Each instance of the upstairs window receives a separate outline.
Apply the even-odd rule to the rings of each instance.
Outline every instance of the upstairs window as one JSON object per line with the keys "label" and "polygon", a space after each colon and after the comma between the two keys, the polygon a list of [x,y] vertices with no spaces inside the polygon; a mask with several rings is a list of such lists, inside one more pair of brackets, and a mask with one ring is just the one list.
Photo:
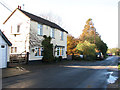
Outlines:
{"label": "upstairs window", "polygon": [[13,30],[12,26],[11,25],[11,34]]}
{"label": "upstairs window", "polygon": [[51,38],[54,38],[55,34],[55,31],[52,27],[51,30],[51,36],[50,34]]}
{"label": "upstairs window", "polygon": [[17,47],[11,47],[11,53],[17,53]]}
{"label": "upstairs window", "polygon": [[43,33],[43,25],[39,24],[38,25],[38,35],[41,35],[42,37]]}
{"label": "upstairs window", "polygon": [[17,33],[21,32],[20,31],[20,25],[17,25]]}
{"label": "upstairs window", "polygon": [[61,30],[60,39],[63,40],[63,32]]}

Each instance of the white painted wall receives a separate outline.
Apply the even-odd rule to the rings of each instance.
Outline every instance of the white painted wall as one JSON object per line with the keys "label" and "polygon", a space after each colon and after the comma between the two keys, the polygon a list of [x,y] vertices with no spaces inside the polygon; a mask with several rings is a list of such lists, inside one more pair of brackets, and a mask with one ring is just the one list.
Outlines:
{"label": "white painted wall", "polygon": [[[30,41],[35,43],[33,44],[35,45],[31,45],[30,43],[30,60],[39,60],[43,58],[40,56],[35,56],[35,53],[31,50],[34,49],[35,47],[39,47],[42,46],[41,43],[44,38],[42,37],[44,36],[40,36],[37,34],[38,30],[38,23],[34,21],[31,21],[30,26]],[[52,42],[54,47],[56,45],[61,46],[65,46],[64,54],[63,58],[67,58],[66,52],[67,50],[67,34],[65,31],[64,33],[63,37],[64,36],[63,40],[64,41],[60,40],[60,37],[61,31],[57,29],[55,29],[55,38],[52,39],[51,44]],[[50,32],[50,27],[45,25],[43,25],[43,35],[44,35],[50,36],[51,30]],[[55,56],[57,56],[57,53],[55,53]],[[37,42],[34,42],[35,41]]]}
{"label": "white painted wall", "polygon": [[[15,54],[19,54],[25,51],[26,49],[26,52],[29,52],[29,38],[30,24],[30,19],[22,13],[17,9],[15,13],[14,11],[14,13],[7,21],[4,25],[4,30],[3,30],[6,36],[8,36],[8,38],[11,42],[12,43],[12,47],[17,47],[17,53]],[[20,31],[18,34],[17,31],[17,25],[20,25]],[[11,25],[12,27],[12,34],[11,31]],[[17,34],[16,36],[14,35]]]}
{"label": "white painted wall", "polygon": [[[4,44],[5,48],[4,50],[6,51],[1,51],[0,49],[0,62],[3,62],[6,64],[6,67],[3,68],[6,68],[7,67],[7,62],[9,62],[10,58],[9,48],[10,48],[6,42],[4,40],[0,34],[0,48],[2,44],[3,46]],[[6,61],[3,61],[4,58]],[[5,55],[5,57],[2,56]],[[5,52],[5,53],[4,54],[4,52]],[[3,63],[0,63],[1,64]]]}
{"label": "white painted wall", "polygon": [[[11,42],[12,43],[12,47],[17,47],[17,53],[15,54],[19,54],[25,51],[26,49],[26,52],[30,52],[30,60],[39,60],[43,58],[41,57],[36,57],[33,51],[32,50],[33,48],[42,46],[41,43],[44,38],[42,37],[44,36],[40,36],[37,34],[38,28],[38,23],[34,21],[30,20],[31,19],[19,11],[18,8],[14,13],[8,20],[4,25],[4,32],[7,37],[8,35],[8,38]],[[67,57],[66,53],[67,49],[67,34],[68,33],[64,32],[64,41],[60,40],[60,33],[61,31],[57,29],[55,29],[55,39],[52,39],[51,44],[52,42],[54,46],[56,45],[61,46],[65,46],[64,54],[63,58],[66,58]],[[50,27],[45,25],[43,25],[43,35],[51,36],[50,35]],[[14,34],[16,34],[17,29],[17,25],[21,24],[20,29],[20,33],[17,33],[16,37]],[[11,31],[11,25],[14,32],[12,34]]]}

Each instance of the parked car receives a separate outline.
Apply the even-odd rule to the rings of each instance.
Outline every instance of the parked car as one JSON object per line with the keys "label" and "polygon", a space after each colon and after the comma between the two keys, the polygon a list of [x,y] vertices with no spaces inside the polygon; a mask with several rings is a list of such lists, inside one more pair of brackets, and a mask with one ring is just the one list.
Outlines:
{"label": "parked car", "polygon": [[112,56],[112,53],[109,53],[108,56]]}
{"label": "parked car", "polygon": [[97,52],[99,53],[96,53],[96,59],[102,60],[103,58],[103,56],[101,52]]}
{"label": "parked car", "polygon": [[80,55],[81,58],[83,58],[83,55]]}

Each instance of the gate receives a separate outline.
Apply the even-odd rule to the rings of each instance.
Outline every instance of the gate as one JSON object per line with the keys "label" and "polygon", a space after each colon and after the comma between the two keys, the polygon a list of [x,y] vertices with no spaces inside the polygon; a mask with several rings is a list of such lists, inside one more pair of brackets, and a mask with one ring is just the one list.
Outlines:
{"label": "gate", "polygon": [[10,65],[15,65],[26,64],[28,60],[27,59],[27,54],[11,54],[10,57]]}

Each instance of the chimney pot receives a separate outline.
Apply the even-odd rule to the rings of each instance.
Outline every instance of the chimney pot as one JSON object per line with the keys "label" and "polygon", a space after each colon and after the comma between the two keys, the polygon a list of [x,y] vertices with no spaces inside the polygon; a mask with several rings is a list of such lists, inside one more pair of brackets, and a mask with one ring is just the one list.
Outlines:
{"label": "chimney pot", "polygon": [[20,8],[21,10],[21,5]]}
{"label": "chimney pot", "polygon": [[18,4],[18,10],[20,6]]}

